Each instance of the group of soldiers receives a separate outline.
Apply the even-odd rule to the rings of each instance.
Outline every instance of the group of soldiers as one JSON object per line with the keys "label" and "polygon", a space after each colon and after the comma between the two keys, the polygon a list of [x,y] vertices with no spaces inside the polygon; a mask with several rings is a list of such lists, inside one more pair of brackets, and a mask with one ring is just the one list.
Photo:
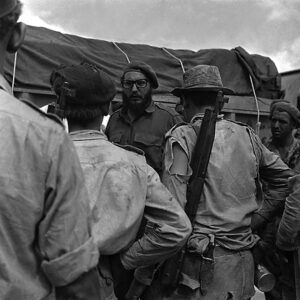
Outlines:
{"label": "group of soldiers", "polygon": [[[59,66],[49,75],[51,85],[57,97],[55,112],[68,121],[68,133],[56,115],[46,114],[29,102],[13,98],[10,86],[4,77],[3,65],[7,52],[16,52],[25,36],[25,25],[17,22],[22,10],[20,0],[3,0],[0,9],[0,102],[1,142],[0,161],[1,166],[0,185],[0,300],[85,299],[124,299],[128,300],[141,299],[151,300],[170,299],[250,299],[255,295],[254,281],[256,265],[262,264],[275,275],[277,280],[274,289],[266,295],[266,299],[300,299],[299,281],[300,213],[300,149],[300,143],[292,134],[300,124],[300,111],[286,100],[273,101],[270,111],[272,141],[266,147],[252,129],[245,125],[225,119],[221,112],[225,97],[235,92],[223,85],[218,67],[210,65],[198,65],[184,72],[182,87],[174,87],[172,94],[179,98],[180,109],[173,109],[153,101],[152,92],[159,84],[155,71],[145,62],[130,62],[120,78],[123,99],[121,106],[111,114],[105,132],[101,129],[102,119],[111,112],[112,101],[117,93],[116,86],[108,74],[90,62]],[[199,163],[200,173],[193,167]]]}

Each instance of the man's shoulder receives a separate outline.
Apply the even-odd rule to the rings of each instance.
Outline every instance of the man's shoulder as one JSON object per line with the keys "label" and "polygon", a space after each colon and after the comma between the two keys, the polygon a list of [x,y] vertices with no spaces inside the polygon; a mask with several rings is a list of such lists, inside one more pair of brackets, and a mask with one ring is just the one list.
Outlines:
{"label": "man's shoulder", "polygon": [[225,124],[226,127],[231,128],[231,130],[237,131],[241,133],[243,132],[245,134],[258,137],[254,129],[249,125],[245,123],[239,121],[228,119],[221,119],[219,123],[221,124],[220,126],[222,127],[222,124]]}
{"label": "man's shoulder", "polygon": [[24,104],[32,110],[32,114],[36,116],[40,117],[51,124],[53,122],[60,126],[60,127],[64,128],[64,124],[62,122],[56,115],[49,113],[47,113],[42,110],[34,104],[32,102],[25,100],[19,101]]}
{"label": "man's shoulder", "polygon": [[193,133],[191,134],[196,134],[196,129],[192,124],[184,122],[180,122],[175,125],[167,132],[166,137],[166,138],[173,137],[183,137],[187,134]]}
{"label": "man's shoulder", "polygon": [[56,116],[43,112],[41,109],[31,102],[27,100],[20,100],[16,98],[8,93],[3,91],[4,93],[0,95],[2,100],[7,101],[3,105],[2,111],[9,115],[13,116],[13,118],[17,118],[18,120],[22,120],[23,123],[27,122],[30,123],[35,123],[39,126],[59,127],[63,129],[64,127],[63,123]]}
{"label": "man's shoulder", "polygon": [[166,113],[167,114],[168,114],[173,117],[181,117],[179,113],[177,113],[175,109],[164,104],[159,102],[155,102],[154,104],[156,108],[158,111],[162,111]]}
{"label": "man's shoulder", "polygon": [[141,150],[133,146],[129,145],[122,145],[115,143],[108,142],[111,144],[110,147],[110,157],[113,156],[111,159],[116,163],[122,162],[123,166],[127,166],[130,168],[135,167],[133,168],[137,168],[144,173],[146,173],[148,168],[144,152]]}
{"label": "man's shoulder", "polygon": [[141,156],[144,156],[145,155],[144,151],[143,151],[140,149],[131,145],[123,145],[116,143],[111,143],[115,146],[130,153],[137,154]]}
{"label": "man's shoulder", "polygon": [[223,119],[220,121],[227,122],[229,124],[233,125],[231,126],[241,127],[248,128],[252,130],[254,129],[247,124],[243,122],[229,119]]}

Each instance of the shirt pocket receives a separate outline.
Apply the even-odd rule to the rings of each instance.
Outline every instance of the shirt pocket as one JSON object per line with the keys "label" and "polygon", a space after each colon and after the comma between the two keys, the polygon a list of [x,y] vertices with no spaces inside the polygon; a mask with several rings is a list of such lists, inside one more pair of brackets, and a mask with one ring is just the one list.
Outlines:
{"label": "shirt pocket", "polygon": [[153,167],[156,171],[160,172],[162,168],[163,151],[164,141],[164,137],[146,133],[135,133],[134,140],[134,146],[138,147],[139,148],[145,152],[146,159],[148,164]]}
{"label": "shirt pocket", "polygon": [[140,143],[146,146],[161,147],[163,143],[163,137],[147,133],[143,133],[140,132],[136,133],[135,132],[134,141],[134,142],[139,143]]}

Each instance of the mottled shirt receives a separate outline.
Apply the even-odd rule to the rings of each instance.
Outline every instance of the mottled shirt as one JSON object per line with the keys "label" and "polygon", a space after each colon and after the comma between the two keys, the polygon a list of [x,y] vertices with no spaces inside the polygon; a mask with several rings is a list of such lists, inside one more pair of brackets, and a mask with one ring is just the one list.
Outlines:
{"label": "mottled shirt", "polygon": [[[197,212],[192,235],[189,243],[197,238],[211,233],[215,235],[217,244],[229,249],[235,250],[251,248],[257,240],[256,236],[252,234],[251,225],[251,218],[254,212],[258,213],[267,219],[278,202],[283,204],[288,190],[287,180],[291,173],[288,167],[283,163],[279,157],[268,150],[250,128],[227,120],[219,119],[216,124],[216,132],[209,163],[203,191]],[[170,170],[174,161],[173,148],[175,142],[182,148],[190,163],[197,136],[192,124],[187,124],[173,129],[167,134],[165,160],[165,168],[162,180],[184,208],[186,201],[186,193],[187,183],[193,172],[189,165],[185,174],[172,174]],[[257,200],[259,175],[270,184],[270,192],[269,197],[261,207]],[[194,117],[191,123],[195,126],[200,127],[203,115],[199,114]]]}
{"label": "mottled shirt", "polygon": [[[112,144],[101,131],[86,130],[82,131],[75,131],[70,134],[76,148],[84,173],[87,187],[90,197],[90,204],[93,214],[93,235],[101,254],[111,255],[116,253],[123,252],[121,256],[122,262],[127,269],[132,269],[143,265],[147,265],[164,260],[181,247],[188,237],[191,228],[189,220],[180,206],[161,182],[158,175],[146,162],[144,156],[132,151],[128,151]],[[135,241],[143,215],[147,221],[145,233],[139,240]]]}
{"label": "mottled shirt", "polygon": [[152,103],[145,109],[144,113],[135,120],[131,121],[125,108],[122,108],[113,113],[109,120],[106,130],[106,133],[110,141],[123,145],[132,145],[144,151],[146,157],[147,163],[151,166],[161,175],[162,167],[163,154],[165,142],[165,134],[176,124],[182,121],[181,116],[174,110],[162,104]]}
{"label": "mottled shirt", "polygon": [[9,88],[7,82],[0,75],[0,164],[1,168],[0,183],[0,300],[39,300],[44,299],[50,294],[52,289],[51,284],[57,286],[67,285],[96,265],[98,261],[98,251],[90,236],[90,211],[88,206],[87,193],[84,183],[82,171],[74,148],[62,125],[52,120],[45,114],[16,99],[9,94]]}
{"label": "mottled shirt", "polygon": [[[295,138],[294,138],[292,143],[289,147],[289,149],[286,155],[286,157],[281,157],[281,159],[292,169],[298,174],[300,173],[300,140]],[[266,146],[269,150],[275,153],[280,156],[280,152],[276,145],[271,140]]]}

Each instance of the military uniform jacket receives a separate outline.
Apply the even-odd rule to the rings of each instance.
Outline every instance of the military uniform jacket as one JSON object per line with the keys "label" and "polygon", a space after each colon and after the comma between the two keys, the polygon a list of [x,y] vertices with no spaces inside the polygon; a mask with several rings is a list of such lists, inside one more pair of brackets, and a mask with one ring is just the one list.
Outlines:
{"label": "military uniform jacket", "polygon": [[66,285],[72,282],[82,274],[97,265],[99,254],[90,234],[90,211],[88,206],[87,193],[84,183],[82,171],[73,145],[61,124],[49,118],[46,114],[23,103],[10,95],[10,88],[4,78],[0,74],[0,166],[1,170],[0,179],[0,300],[38,300],[45,299],[52,291],[52,285],[59,286]]}
{"label": "military uniform jacket", "polygon": [[181,116],[172,109],[162,104],[157,104],[152,102],[146,109],[143,115],[131,122],[124,108],[119,109],[111,116],[106,129],[106,133],[110,141],[124,145],[128,144],[136,147],[144,151],[146,157],[147,163],[151,166],[161,175],[163,155],[165,140],[165,134],[177,123],[181,122],[182,120]]}

